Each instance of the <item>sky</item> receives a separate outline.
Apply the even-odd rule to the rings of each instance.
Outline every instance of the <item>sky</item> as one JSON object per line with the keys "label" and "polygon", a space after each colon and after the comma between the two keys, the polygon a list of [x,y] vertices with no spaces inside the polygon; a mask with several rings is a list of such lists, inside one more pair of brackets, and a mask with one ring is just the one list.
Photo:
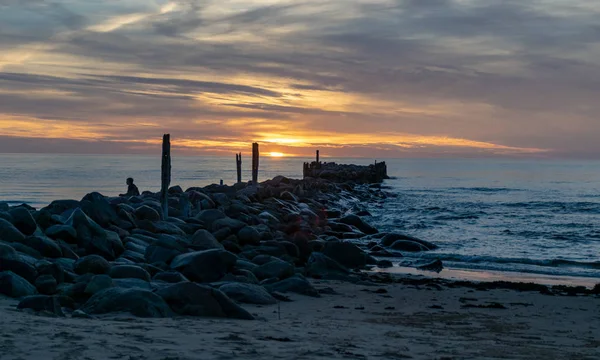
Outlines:
{"label": "sky", "polygon": [[171,133],[174,151],[181,154],[229,155],[239,151],[249,152],[253,141],[260,142],[262,152],[302,157],[320,149],[322,156],[401,157],[481,157],[600,158],[600,2],[584,0],[333,0],[325,1],[249,0],[0,0],[0,152],[159,154],[163,133]]}

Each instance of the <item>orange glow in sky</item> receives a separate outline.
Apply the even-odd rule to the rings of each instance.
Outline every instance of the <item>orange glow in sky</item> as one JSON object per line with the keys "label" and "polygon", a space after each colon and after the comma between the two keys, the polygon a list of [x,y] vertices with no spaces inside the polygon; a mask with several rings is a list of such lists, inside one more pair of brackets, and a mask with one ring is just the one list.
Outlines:
{"label": "orange glow in sky", "polygon": [[[18,139],[28,139],[44,152],[62,151],[60,140],[70,141],[74,152],[94,151],[155,153],[163,134],[170,133],[175,150],[191,154],[227,155],[248,149],[253,141],[261,143],[261,152],[272,157],[313,155],[320,148],[325,156],[396,157],[442,157],[479,156],[548,157],[557,154],[600,154],[597,91],[600,74],[599,42],[589,33],[600,13],[600,6],[579,0],[569,10],[546,0],[524,8],[517,2],[506,3],[499,12],[493,2],[395,2],[392,7],[389,0],[334,0],[322,3],[281,0],[160,1],[108,1],[84,2],[57,0],[48,7],[41,2],[15,1],[0,6],[0,152],[25,152],[31,150]],[[508,25],[517,18],[537,25],[516,30]],[[463,20],[487,26],[479,31],[471,31]],[[486,14],[503,17],[490,22]]]}

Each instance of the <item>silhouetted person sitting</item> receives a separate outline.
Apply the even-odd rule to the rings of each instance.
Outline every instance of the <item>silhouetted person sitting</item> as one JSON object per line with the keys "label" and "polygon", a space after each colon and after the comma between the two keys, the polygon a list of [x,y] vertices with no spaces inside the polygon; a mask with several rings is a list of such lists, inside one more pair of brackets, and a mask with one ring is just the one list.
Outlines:
{"label": "silhouetted person sitting", "polygon": [[126,194],[121,194],[118,196],[127,196],[125,197],[134,196],[139,196],[140,194],[138,187],[134,184],[134,179],[132,178],[128,178],[126,181],[126,182],[128,186],[128,190]]}

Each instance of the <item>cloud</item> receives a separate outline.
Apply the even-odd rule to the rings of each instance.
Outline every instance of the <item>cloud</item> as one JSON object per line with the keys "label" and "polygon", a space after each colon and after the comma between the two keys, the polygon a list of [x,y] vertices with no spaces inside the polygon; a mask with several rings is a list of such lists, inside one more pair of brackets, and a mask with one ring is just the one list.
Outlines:
{"label": "cloud", "polygon": [[[370,156],[370,151],[404,155],[455,154],[459,142],[460,154],[547,154],[587,157],[600,149],[600,145],[584,139],[600,136],[600,126],[595,118],[600,109],[596,99],[600,86],[600,28],[597,24],[600,6],[577,0],[567,6],[552,0],[513,1],[403,0],[354,0],[319,2],[212,0],[150,1],[126,0],[119,2],[38,1],[22,2],[0,0],[0,47],[6,55],[0,57],[0,119],[21,119],[81,126],[102,140],[147,143],[162,131],[173,130],[199,151],[230,150],[230,144],[264,138],[263,134],[281,134],[282,127],[298,139],[310,138],[313,132],[321,132],[349,152]],[[423,139],[447,139],[402,147],[389,144],[388,133]],[[320,141],[304,142],[306,149],[291,149],[298,153],[313,153],[308,147],[327,144]],[[369,140],[364,143],[349,141],[359,134]],[[0,134],[15,136],[5,129]],[[287,143],[268,145],[286,147]]]}

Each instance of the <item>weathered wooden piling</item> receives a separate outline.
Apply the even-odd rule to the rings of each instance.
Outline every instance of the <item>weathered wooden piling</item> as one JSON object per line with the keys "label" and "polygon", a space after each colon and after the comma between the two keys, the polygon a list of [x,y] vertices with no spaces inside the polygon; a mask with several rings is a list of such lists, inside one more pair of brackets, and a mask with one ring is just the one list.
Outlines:
{"label": "weathered wooden piling", "polygon": [[252,181],[253,185],[257,185],[258,183],[258,178],[259,158],[259,144],[257,143],[253,143],[252,152]]}
{"label": "weathered wooden piling", "polygon": [[319,154],[320,156],[319,150],[316,150],[316,162],[317,164],[320,163],[320,158]]}
{"label": "weathered wooden piling", "polygon": [[161,206],[163,214],[163,218],[166,219],[168,218],[168,190],[170,185],[171,179],[171,171],[170,138],[170,134],[164,134],[163,137],[162,153],[161,176]]}
{"label": "weathered wooden piling", "polygon": [[238,154],[236,154],[236,158],[237,176],[237,183],[241,183],[242,181],[242,156],[241,152]]}

